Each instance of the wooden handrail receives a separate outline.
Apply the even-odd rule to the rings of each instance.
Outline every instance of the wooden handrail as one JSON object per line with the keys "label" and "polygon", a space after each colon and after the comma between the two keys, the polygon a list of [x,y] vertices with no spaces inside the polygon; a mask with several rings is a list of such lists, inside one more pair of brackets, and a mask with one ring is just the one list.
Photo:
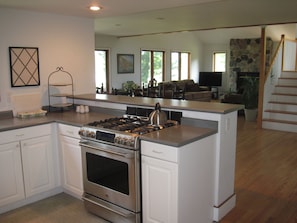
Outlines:
{"label": "wooden handrail", "polygon": [[262,28],[261,39],[262,44],[261,47],[261,52],[262,56],[261,57],[261,62],[260,71],[261,69],[260,76],[259,89],[258,108],[258,113],[257,124],[258,128],[262,128],[262,118],[264,94],[264,88],[265,82],[266,82],[274,64],[281,47],[285,46],[284,45],[285,36],[283,35],[282,34],[281,39],[273,56],[270,64],[267,70],[265,68],[266,60],[265,62],[266,56],[266,37],[265,28]]}
{"label": "wooden handrail", "polygon": [[271,71],[276,59],[280,49],[282,47],[284,43],[285,37],[285,35],[283,35],[282,34],[281,39],[273,56],[270,64],[265,74],[265,82],[266,82]]}

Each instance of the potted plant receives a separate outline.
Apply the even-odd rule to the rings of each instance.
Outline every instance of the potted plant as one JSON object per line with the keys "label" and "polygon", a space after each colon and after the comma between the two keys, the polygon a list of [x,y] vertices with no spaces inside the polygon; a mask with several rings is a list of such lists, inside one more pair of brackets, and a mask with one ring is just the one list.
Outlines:
{"label": "potted plant", "polygon": [[244,112],[245,110],[245,117],[247,121],[255,121],[257,116],[258,101],[259,89],[259,78],[257,77],[252,77],[246,76],[242,78],[244,78],[243,85],[243,92],[242,97],[243,103],[245,107]]}
{"label": "potted plant", "polygon": [[139,87],[138,86],[135,82],[134,84],[134,81],[128,81],[122,84],[123,89],[129,94],[127,95],[131,95],[130,96],[134,95],[135,90]]}

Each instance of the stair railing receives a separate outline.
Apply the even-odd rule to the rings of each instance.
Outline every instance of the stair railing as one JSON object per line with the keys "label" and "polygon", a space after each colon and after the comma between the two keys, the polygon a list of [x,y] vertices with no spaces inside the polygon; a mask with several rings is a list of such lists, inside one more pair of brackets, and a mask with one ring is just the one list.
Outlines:
{"label": "stair railing", "polygon": [[[264,83],[262,87],[262,94],[259,94],[259,102],[261,101],[262,106],[259,106],[257,125],[258,127],[262,128],[262,121],[264,114],[263,110],[264,111],[268,106],[268,104],[269,98],[274,87],[273,83],[268,83],[268,79],[272,82],[272,78],[274,78],[274,74],[277,70],[281,71],[282,67],[282,57],[284,56],[279,54],[283,51],[284,45],[285,36],[283,34],[280,41],[277,46],[276,50],[275,50],[269,65],[264,74]],[[280,69],[276,69],[276,66],[280,66]],[[278,63],[281,58],[281,64]]]}
{"label": "stair railing", "polygon": [[269,76],[269,75],[272,71],[273,66],[275,62],[279,52],[281,51],[279,50],[284,48],[285,35],[283,35],[282,34],[281,39],[277,47],[271,60],[271,62],[265,74],[265,82],[266,82]]}

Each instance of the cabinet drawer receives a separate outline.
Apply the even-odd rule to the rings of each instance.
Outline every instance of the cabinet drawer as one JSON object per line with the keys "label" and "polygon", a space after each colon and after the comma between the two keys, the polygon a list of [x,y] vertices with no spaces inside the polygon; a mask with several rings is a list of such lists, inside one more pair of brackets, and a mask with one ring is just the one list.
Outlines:
{"label": "cabinet drawer", "polygon": [[1,132],[0,133],[0,144],[27,139],[51,134],[51,124],[47,124],[45,125],[41,125],[23,128],[12,130]]}
{"label": "cabinet drawer", "polygon": [[80,137],[78,133],[80,128],[76,126],[61,124],[58,125],[59,133],[60,134],[71,137],[79,139]]}
{"label": "cabinet drawer", "polygon": [[151,142],[145,141],[141,141],[141,154],[163,160],[167,161],[176,162],[177,164],[178,160],[178,148],[176,147],[168,146]]}

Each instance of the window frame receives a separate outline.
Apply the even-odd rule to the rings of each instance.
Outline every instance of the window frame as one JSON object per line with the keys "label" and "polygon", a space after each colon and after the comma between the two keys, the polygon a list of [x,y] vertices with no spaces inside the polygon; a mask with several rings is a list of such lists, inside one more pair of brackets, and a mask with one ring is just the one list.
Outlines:
{"label": "window frame", "polygon": [[[215,51],[214,53],[213,51],[212,58],[212,68],[213,72],[222,72],[222,73],[226,72],[227,68],[227,52],[225,51]],[[225,54],[225,67],[223,71],[221,70],[217,70],[216,67],[216,54]]]}
{"label": "window frame", "polygon": [[[165,67],[166,55],[164,50],[161,50],[141,49],[140,55],[140,63],[142,67],[142,54],[143,51],[150,52],[150,79],[148,80],[153,80],[154,78],[154,53],[162,53],[162,81],[166,80],[165,79]],[[144,85],[145,84],[149,84],[147,83],[142,82],[142,68],[141,69],[141,83],[143,87]]]}
{"label": "window frame", "polygon": [[[94,53],[97,51],[104,51],[105,53],[106,59],[105,57],[106,69],[106,85],[105,90],[106,92],[110,92],[110,49],[108,48],[96,48]],[[96,84],[96,69],[95,71],[95,86]],[[94,54],[95,63],[95,68],[96,66],[96,61],[95,56]],[[96,86],[96,88],[101,88],[101,84],[100,86]]]}
{"label": "window frame", "polygon": [[190,79],[191,75],[191,53],[186,51],[171,51],[170,56],[171,60],[170,58],[170,68],[171,70],[170,75],[170,79],[173,80],[172,75],[172,54],[174,53],[178,53],[178,80],[181,80],[182,76],[182,54],[186,54],[188,55],[187,70],[187,79]]}

